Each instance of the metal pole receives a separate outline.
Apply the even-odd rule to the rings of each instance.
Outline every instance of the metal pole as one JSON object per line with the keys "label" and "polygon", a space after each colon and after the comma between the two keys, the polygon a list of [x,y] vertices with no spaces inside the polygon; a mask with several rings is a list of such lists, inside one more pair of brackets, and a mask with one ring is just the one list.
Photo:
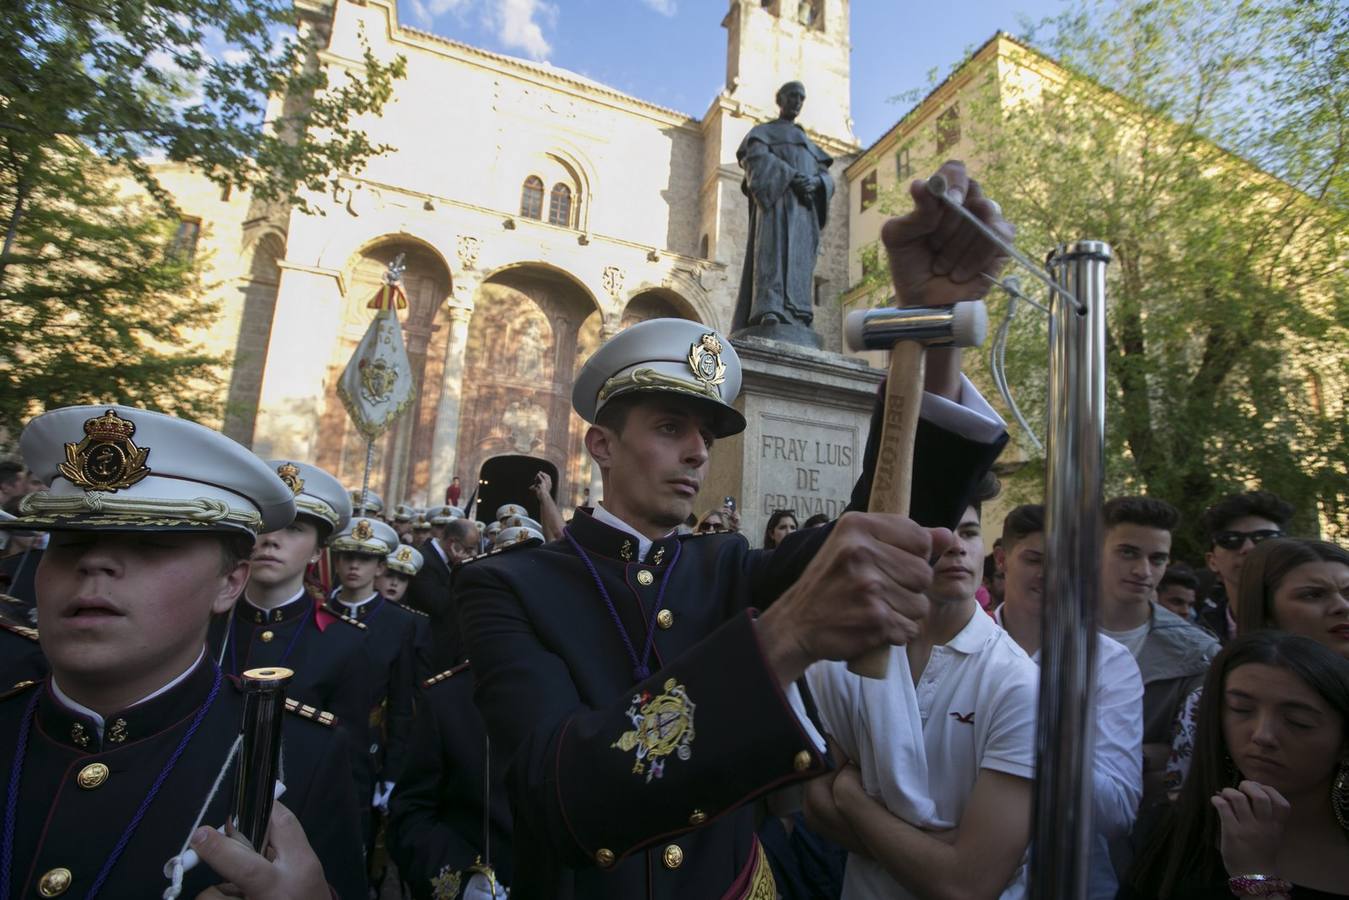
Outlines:
{"label": "metal pole", "polygon": [[[1030,897],[1043,900],[1085,897],[1092,822],[1093,691],[1100,553],[1103,533],[1101,514],[1104,465],[1106,269],[1112,255],[1108,243],[1081,241],[1056,248],[1047,265],[1061,290],[1051,295],[1046,497],[1045,574],[1030,880]],[[1063,298],[1065,293],[1078,300],[1076,307]]]}

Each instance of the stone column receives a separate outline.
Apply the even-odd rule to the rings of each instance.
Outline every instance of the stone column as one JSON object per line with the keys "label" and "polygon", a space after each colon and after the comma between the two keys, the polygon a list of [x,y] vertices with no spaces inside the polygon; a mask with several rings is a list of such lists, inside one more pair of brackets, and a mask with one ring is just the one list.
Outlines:
{"label": "stone column", "polygon": [[254,428],[252,449],[262,458],[288,456],[302,460],[314,459],[324,398],[325,381],[340,334],[343,304],[337,273],[290,266],[283,262],[277,300],[259,393],[258,410]]}
{"label": "stone column", "polygon": [[446,358],[442,379],[442,388],[435,419],[428,492],[430,503],[439,503],[443,498],[443,491],[455,474],[459,474],[463,485],[476,484],[476,473],[455,473],[455,468],[463,393],[463,381],[469,324],[474,306],[474,296],[480,282],[475,274],[461,273],[455,276],[453,294],[447,306],[450,330],[446,348]]}

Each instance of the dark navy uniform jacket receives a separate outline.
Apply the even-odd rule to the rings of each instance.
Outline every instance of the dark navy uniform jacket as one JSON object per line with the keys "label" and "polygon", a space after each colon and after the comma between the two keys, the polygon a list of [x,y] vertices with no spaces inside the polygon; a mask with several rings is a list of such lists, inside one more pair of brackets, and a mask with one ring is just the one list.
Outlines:
{"label": "dark navy uniform jacket", "polygon": [[[429,620],[425,615],[393,602],[376,593],[372,599],[353,609],[330,597],[322,609],[334,615],[351,617],[365,626],[365,647],[368,663],[364,676],[368,687],[369,752],[376,781],[395,781],[402,768],[416,705],[419,682],[429,676]],[[360,677],[352,672],[348,677]]]}
{"label": "dark navy uniform jacket", "polygon": [[38,630],[0,617],[0,688],[6,688],[24,680],[39,680],[47,674],[48,666],[40,645]]}
{"label": "dark navy uniform jacket", "polygon": [[[489,766],[486,728],[473,702],[473,683],[468,661],[429,679],[423,686],[424,710],[419,713],[413,731],[407,763],[390,800],[390,819],[385,841],[402,877],[418,900],[441,896],[436,889],[455,880],[466,886],[472,873],[464,871],[480,860],[491,865],[500,883],[511,884],[513,875],[510,812],[504,786],[505,757],[493,748]],[[488,818],[490,842],[484,840],[484,797],[490,792]]]}
{"label": "dark navy uniform jacket", "polygon": [[[515,822],[515,900],[583,898],[716,898],[748,894],[747,876],[759,857],[749,800],[786,784],[819,775],[828,768],[785,700],[782,689],[764,661],[754,628],[755,608],[763,609],[794,583],[830,532],[829,526],[795,532],[775,551],[752,551],[740,535],[671,536],[654,542],[645,559],[637,560],[632,537],[579,512],[568,526],[594,567],[593,573],[567,540],[488,556],[457,569],[455,595],[476,684],[476,700],[493,742],[510,759],[506,780]],[[926,525],[954,526],[1007,437],[979,444],[922,421],[915,460],[913,518]],[[637,654],[651,637],[650,677],[638,679],[623,637],[594,582],[599,575]],[[875,422],[851,508],[865,508],[880,428]],[[668,574],[661,614],[654,603]]]}
{"label": "dark navy uniform jacket", "polygon": [[[235,676],[255,667],[284,666],[295,673],[286,686],[286,696],[334,715],[340,728],[346,732],[348,745],[353,754],[352,769],[357,781],[357,797],[369,796],[371,788],[368,717],[372,705],[369,682],[360,675],[370,666],[364,642],[365,629],[357,621],[319,613],[317,601],[303,589],[295,599],[272,610],[262,610],[241,597],[229,615],[213,619],[206,649],[211,658],[219,661],[225,674]],[[327,627],[321,627],[318,616],[323,615]]]}
{"label": "dark navy uniform jacket", "polygon": [[[208,698],[217,669],[205,658],[183,681],[161,695],[107,717],[101,742],[93,720],[70,709],[53,695],[47,680],[9,693],[0,702],[0,790],[6,803],[15,802],[9,897],[38,897],[45,876],[49,887],[69,876],[63,896],[84,898]],[[98,896],[106,899],[159,897],[168,885],[164,864],[180,852],[241,727],[242,695],[233,680],[223,676],[216,696],[113,866]],[[345,738],[330,726],[288,715],[283,726],[283,802],[297,815],[331,885],[343,900],[364,900],[366,890],[357,811]],[[201,822],[214,827],[224,823],[235,783],[233,762]],[[221,879],[204,863],[186,873],[181,897],[190,898]],[[26,751],[15,765],[24,719],[29,719]],[[10,798],[8,786],[16,771],[19,776],[17,798]]]}

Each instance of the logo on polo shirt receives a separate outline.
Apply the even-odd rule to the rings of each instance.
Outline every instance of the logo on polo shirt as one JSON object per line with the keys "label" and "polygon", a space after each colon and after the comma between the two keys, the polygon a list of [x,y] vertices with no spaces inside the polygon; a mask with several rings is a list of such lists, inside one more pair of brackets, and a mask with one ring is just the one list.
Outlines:
{"label": "logo on polo shirt", "polygon": [[952,711],[949,715],[963,724],[974,725],[974,711],[964,714]]}

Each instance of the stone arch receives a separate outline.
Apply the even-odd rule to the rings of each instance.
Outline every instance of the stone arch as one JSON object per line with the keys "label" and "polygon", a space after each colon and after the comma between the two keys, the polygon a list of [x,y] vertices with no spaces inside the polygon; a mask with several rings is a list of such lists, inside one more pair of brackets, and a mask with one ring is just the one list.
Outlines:
{"label": "stone arch", "polygon": [[245,251],[248,266],[240,287],[243,297],[243,307],[233,355],[223,428],[225,434],[247,446],[251,446],[280,282],[280,264],[285,258],[285,234],[279,231],[267,230],[257,237]]}
{"label": "stone arch", "polygon": [[655,318],[680,318],[702,323],[702,319],[692,305],[675,291],[667,288],[649,288],[634,292],[625,305],[620,320],[620,327],[625,328],[633,324]]}
{"label": "stone arch", "polygon": [[[478,289],[468,330],[455,469],[473,479],[486,459],[506,453],[523,453],[550,460],[559,470],[558,497],[564,506],[570,503],[579,469],[576,459],[580,444],[579,420],[571,413],[571,392],[577,366],[579,335],[591,320],[598,320],[601,314],[592,294],[571,275],[551,266],[538,263],[518,263],[498,269],[486,276]],[[514,487],[523,493],[527,484]]]}
{"label": "stone arch", "polygon": [[360,486],[366,457],[365,439],[357,432],[336,393],[337,381],[374,315],[366,305],[380,285],[390,261],[404,253],[404,288],[408,298],[408,309],[398,312],[417,396],[413,405],[376,444],[375,462],[371,474],[371,487],[380,493],[388,505],[427,488],[449,329],[445,327],[446,301],[452,290],[452,274],[442,255],[428,243],[404,234],[384,236],[365,243],[347,262],[345,269],[348,287],[343,305],[339,340],[325,380],[325,396],[317,454],[318,464],[352,487]]}

